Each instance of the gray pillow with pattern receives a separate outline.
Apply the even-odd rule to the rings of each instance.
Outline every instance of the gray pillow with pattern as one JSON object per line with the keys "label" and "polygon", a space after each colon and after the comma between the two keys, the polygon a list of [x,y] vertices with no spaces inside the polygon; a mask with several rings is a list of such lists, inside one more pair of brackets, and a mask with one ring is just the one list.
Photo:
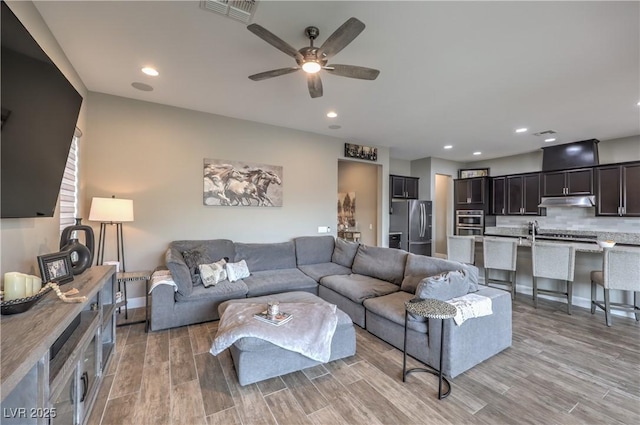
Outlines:
{"label": "gray pillow with pattern", "polygon": [[210,259],[204,246],[200,246],[189,250],[182,251],[182,255],[186,264],[189,269],[191,277],[192,283],[194,286],[198,285],[202,283],[199,271],[199,266],[203,264],[207,264],[212,263],[212,260]]}

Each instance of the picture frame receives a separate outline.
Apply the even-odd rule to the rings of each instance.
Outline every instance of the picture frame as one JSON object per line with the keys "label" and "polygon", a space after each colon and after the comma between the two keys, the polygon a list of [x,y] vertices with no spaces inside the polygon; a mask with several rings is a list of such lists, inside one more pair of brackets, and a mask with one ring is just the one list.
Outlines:
{"label": "picture frame", "polygon": [[53,282],[60,285],[73,281],[73,275],[70,252],[66,251],[62,251],[60,252],[42,255],[37,257],[39,267],[43,283]]}
{"label": "picture frame", "polygon": [[459,169],[459,174],[458,178],[461,179],[481,177],[485,177],[489,176],[490,168],[478,168],[476,169]]}
{"label": "picture frame", "polygon": [[377,162],[377,148],[348,143],[345,143],[344,152],[344,156],[348,158],[354,158]]}

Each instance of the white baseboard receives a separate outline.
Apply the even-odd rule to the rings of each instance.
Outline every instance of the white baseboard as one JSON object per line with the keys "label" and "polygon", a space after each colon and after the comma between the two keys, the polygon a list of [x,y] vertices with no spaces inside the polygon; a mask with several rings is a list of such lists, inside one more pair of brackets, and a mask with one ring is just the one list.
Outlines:
{"label": "white baseboard", "polygon": [[138,297],[136,298],[128,298],[128,306],[127,304],[128,309],[140,308],[144,308],[145,306],[145,297]]}
{"label": "white baseboard", "polygon": [[[591,300],[586,298],[578,297],[574,296],[572,299],[572,305],[585,308],[590,310],[591,304]],[[517,285],[516,288],[517,288],[516,292],[518,293],[527,295],[531,297],[533,296],[533,288],[530,286],[521,285]],[[611,313],[613,315],[631,318],[635,318],[634,314],[630,312],[627,312],[611,308]],[[566,304],[566,301],[560,298],[542,294],[537,295],[540,299],[544,299],[564,303]],[[480,280],[480,284],[484,287],[484,280],[481,276]],[[603,310],[597,308],[595,312],[599,312],[603,314]]]}

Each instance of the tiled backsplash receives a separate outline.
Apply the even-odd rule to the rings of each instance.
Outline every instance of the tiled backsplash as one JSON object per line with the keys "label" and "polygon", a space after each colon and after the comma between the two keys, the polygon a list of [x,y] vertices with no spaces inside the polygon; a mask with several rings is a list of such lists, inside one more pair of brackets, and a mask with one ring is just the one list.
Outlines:
{"label": "tiled backsplash", "polygon": [[626,217],[595,217],[595,208],[565,207],[551,207],[547,209],[547,216],[496,216],[496,227],[526,227],[529,221],[537,220],[541,229],[591,230],[605,232],[636,233],[640,233],[640,218]]}

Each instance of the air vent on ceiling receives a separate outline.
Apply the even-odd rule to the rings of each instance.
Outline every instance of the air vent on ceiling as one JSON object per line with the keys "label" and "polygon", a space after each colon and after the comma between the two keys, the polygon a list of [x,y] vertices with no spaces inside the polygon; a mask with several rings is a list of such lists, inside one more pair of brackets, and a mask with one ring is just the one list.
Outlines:
{"label": "air vent on ceiling", "polygon": [[539,132],[532,134],[535,136],[545,136],[557,134],[555,131],[551,130],[544,130],[546,131]]}
{"label": "air vent on ceiling", "polygon": [[221,14],[244,23],[249,23],[254,15],[258,0],[202,0],[200,6],[201,8]]}

